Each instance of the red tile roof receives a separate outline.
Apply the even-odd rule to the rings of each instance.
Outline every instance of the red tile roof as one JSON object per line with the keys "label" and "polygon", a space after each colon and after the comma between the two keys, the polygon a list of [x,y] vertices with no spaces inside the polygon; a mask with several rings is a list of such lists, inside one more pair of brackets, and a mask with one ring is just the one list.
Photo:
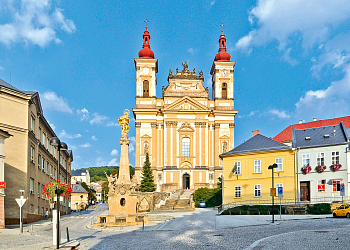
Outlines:
{"label": "red tile roof", "polygon": [[350,128],[350,116],[346,116],[344,117],[336,118],[323,120],[308,122],[309,123],[304,123],[291,125],[289,126],[273,138],[275,140],[282,143],[289,142],[293,141],[292,140],[293,127],[296,130],[311,128],[318,127],[328,126],[340,124],[343,120],[343,122],[346,128]]}

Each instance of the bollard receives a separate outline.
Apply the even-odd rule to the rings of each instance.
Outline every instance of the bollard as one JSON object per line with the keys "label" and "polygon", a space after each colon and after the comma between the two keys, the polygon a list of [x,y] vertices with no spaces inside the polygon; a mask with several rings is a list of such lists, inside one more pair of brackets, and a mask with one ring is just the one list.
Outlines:
{"label": "bollard", "polygon": [[121,231],[123,229],[122,222],[122,218],[121,221]]}
{"label": "bollard", "polygon": [[67,238],[67,242],[69,242],[70,241],[69,236],[69,231],[67,226],[66,228]]}
{"label": "bollard", "polygon": [[143,232],[145,227],[144,222],[144,217],[142,217],[143,219]]}
{"label": "bollard", "polygon": [[104,219],[104,229],[105,227],[105,223],[106,221]]}

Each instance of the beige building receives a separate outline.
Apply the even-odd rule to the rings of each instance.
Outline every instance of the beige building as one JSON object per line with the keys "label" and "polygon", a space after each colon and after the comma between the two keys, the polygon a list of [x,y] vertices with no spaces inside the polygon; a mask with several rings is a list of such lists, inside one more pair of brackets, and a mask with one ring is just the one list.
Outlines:
{"label": "beige building", "polygon": [[77,184],[73,184],[72,186],[71,205],[72,209],[76,210],[77,211],[81,209],[84,209],[89,204],[88,193],[81,185],[79,182]]}
{"label": "beige building", "polygon": [[[45,184],[51,180],[56,180],[58,160],[58,153],[57,148],[50,145],[50,138],[56,135],[43,115],[43,113],[38,92],[26,91],[21,91],[4,81],[0,79],[0,129],[14,135],[6,140],[5,179],[7,186],[5,193],[5,216],[6,224],[15,224],[19,223],[19,208],[15,200],[20,197],[20,190],[24,190],[24,196],[28,199],[22,208],[24,221],[26,223],[39,220],[43,218],[47,209],[50,211],[49,201],[45,200],[42,191]],[[73,159],[72,151],[61,151],[60,175],[58,179],[70,182],[71,163]],[[64,201],[60,209],[64,214],[66,211],[66,202]]]}
{"label": "beige building", "polygon": [[71,182],[72,184],[76,184],[78,182],[83,183],[81,182],[85,182],[89,187],[90,185],[90,175],[88,170],[77,170],[75,169],[71,171]]}
{"label": "beige building", "polygon": [[5,150],[5,139],[9,138],[11,135],[7,132],[0,129],[0,229],[6,228],[5,227],[5,208],[4,204],[5,194],[6,185],[4,177],[4,170]]}
{"label": "beige building", "polygon": [[230,56],[226,51],[226,37],[222,33],[219,40],[220,47],[211,68],[213,97],[209,99],[209,89],[203,86],[204,75],[201,70],[198,75],[195,70],[189,71],[187,62],[182,64],[184,69],[169,72],[168,85],[162,91],[161,98],[157,98],[156,92],[158,65],[158,60],[154,58],[154,54],[150,47],[150,35],[146,28],[143,37],[143,49],[139,51],[139,58],[135,58],[136,80],[136,106],[133,110],[136,129],[136,160],[135,173],[137,178],[141,179],[142,165],[148,152],[158,191],[170,191],[176,189],[196,189],[202,187],[215,187],[218,179],[222,174],[222,163],[219,158],[220,154],[234,147],[234,131],[235,123],[234,119],[237,112],[234,108],[234,70],[235,62],[230,61]]}

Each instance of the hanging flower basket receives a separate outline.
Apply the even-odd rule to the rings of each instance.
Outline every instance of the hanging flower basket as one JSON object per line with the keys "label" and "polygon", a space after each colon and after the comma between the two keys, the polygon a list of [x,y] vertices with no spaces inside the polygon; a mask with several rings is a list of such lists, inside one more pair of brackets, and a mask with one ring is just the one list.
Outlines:
{"label": "hanging flower basket", "polygon": [[332,171],[337,171],[343,166],[340,164],[335,164],[331,165],[331,168],[334,170]]}
{"label": "hanging flower basket", "polygon": [[304,166],[303,165],[302,170],[304,173],[305,174],[309,173],[311,171],[311,167],[309,166]]}
{"label": "hanging flower basket", "polygon": [[64,182],[58,181],[50,181],[44,186],[43,193],[44,196],[50,203],[54,201],[53,200],[56,194],[65,196],[66,198],[70,198],[69,197],[72,192],[72,189],[70,185]]}
{"label": "hanging flower basket", "polygon": [[316,168],[316,170],[320,173],[324,172],[326,168],[326,166],[324,165],[318,165]]}

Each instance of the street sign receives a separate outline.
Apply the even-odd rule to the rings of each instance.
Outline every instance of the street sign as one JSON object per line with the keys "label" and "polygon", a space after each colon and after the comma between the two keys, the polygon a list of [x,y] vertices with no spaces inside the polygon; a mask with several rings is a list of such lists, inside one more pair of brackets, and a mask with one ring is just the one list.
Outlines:
{"label": "street sign", "polygon": [[278,198],[282,199],[283,197],[283,187],[278,187]]}
{"label": "street sign", "polygon": [[0,189],[6,189],[6,182],[0,182]]}
{"label": "street sign", "polygon": [[272,196],[276,196],[276,188],[270,188],[270,195]]}
{"label": "street sign", "polygon": [[20,199],[15,199],[21,209],[22,205],[23,206],[26,201],[26,199],[22,199],[18,198]]}
{"label": "street sign", "polygon": [[341,183],[340,187],[340,191],[343,192],[345,192],[345,187],[344,183]]}

